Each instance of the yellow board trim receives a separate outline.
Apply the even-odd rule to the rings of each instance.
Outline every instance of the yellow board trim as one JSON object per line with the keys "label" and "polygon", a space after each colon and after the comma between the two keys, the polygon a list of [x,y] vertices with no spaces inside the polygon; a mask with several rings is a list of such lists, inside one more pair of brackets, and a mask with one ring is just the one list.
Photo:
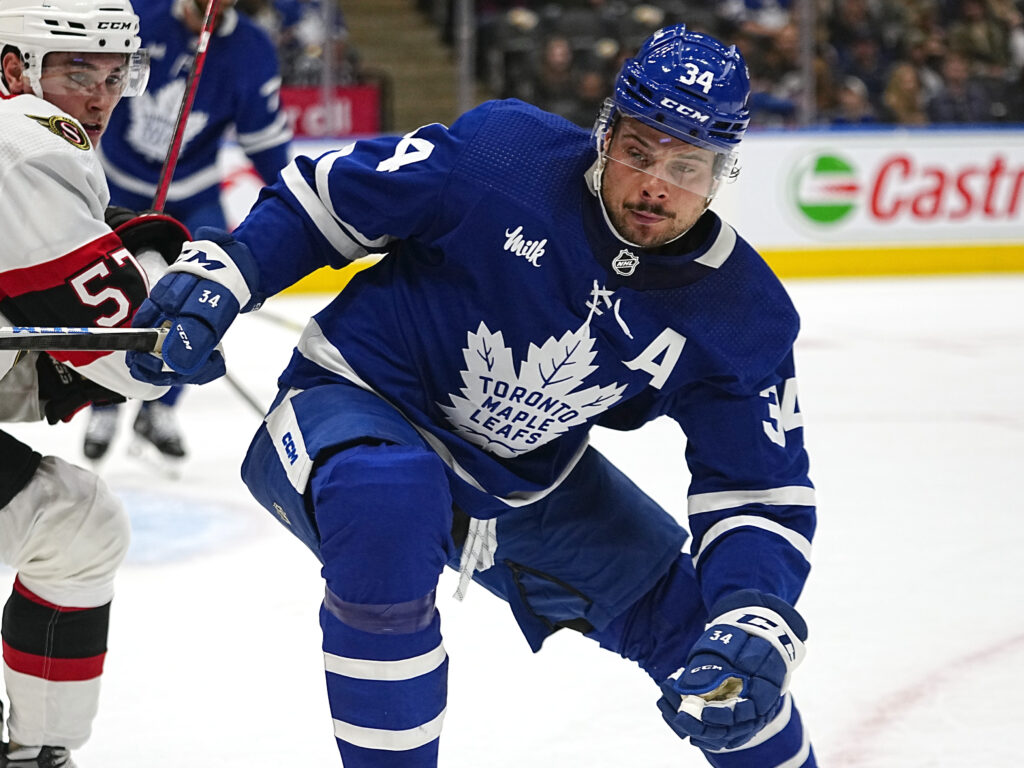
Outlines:
{"label": "yellow board trim", "polygon": [[355,274],[376,264],[381,257],[368,257],[339,269],[324,267],[305,277],[284,291],[284,293],[339,293]]}
{"label": "yellow board trim", "polygon": [[1010,244],[996,244],[916,245],[910,246],[890,245],[812,250],[763,250],[762,255],[779,277],[821,277],[980,273],[1024,271],[1024,243]]}
{"label": "yellow board trim", "polygon": [[[1016,244],[993,244],[909,246],[892,245],[850,248],[836,248],[816,250],[766,250],[761,253],[777,275],[784,278],[799,277],[829,277],[1010,272],[1024,272],[1024,243]],[[318,270],[287,289],[286,293],[338,293],[356,273],[375,264],[380,259],[371,257],[337,270],[327,267]]]}

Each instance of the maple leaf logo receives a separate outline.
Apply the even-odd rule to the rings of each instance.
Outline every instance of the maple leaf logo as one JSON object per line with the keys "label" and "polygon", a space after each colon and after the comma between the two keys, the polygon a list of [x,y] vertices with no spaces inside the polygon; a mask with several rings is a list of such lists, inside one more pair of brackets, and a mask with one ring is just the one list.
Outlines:
{"label": "maple leaf logo", "polygon": [[511,350],[505,345],[501,332],[492,333],[482,321],[476,332],[469,332],[463,353],[466,367],[461,373],[464,386],[460,395],[449,395],[452,406],[439,405],[459,434],[469,441],[502,458],[511,458],[539,447],[605,411],[620,400],[627,385],[614,384],[577,389],[585,378],[599,368],[594,363],[594,339],[586,322],[578,331],[568,331],[558,339],[551,337],[540,347],[531,343],[525,360],[517,372]]}
{"label": "maple leaf logo", "polygon": [[[129,144],[144,157],[154,161],[163,162],[171,142],[176,121],[186,85],[185,80],[173,80],[153,94],[147,91],[131,99],[130,122],[126,138]],[[209,117],[207,113],[192,111],[187,119],[180,152],[207,124]]]}

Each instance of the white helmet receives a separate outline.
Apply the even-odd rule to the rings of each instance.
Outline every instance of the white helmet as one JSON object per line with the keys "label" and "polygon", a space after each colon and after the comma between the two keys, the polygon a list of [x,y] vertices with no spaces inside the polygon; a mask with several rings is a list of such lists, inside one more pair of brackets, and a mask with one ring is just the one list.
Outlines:
{"label": "white helmet", "polygon": [[[128,0],[0,0],[0,55],[10,46],[16,47],[20,53],[29,84],[36,95],[42,97],[40,81],[44,56],[51,52],[126,53],[128,74],[123,96],[132,96],[142,92],[148,80],[149,68],[148,52],[140,48],[139,19]],[[0,81],[0,90],[7,94],[7,86]]]}

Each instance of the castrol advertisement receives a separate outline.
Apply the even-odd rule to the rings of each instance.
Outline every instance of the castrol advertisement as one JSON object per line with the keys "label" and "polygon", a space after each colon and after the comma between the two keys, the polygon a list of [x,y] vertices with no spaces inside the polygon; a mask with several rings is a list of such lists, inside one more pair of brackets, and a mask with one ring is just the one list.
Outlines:
{"label": "castrol advertisement", "polygon": [[1024,130],[965,130],[750,133],[741,146],[741,176],[733,183],[724,185],[713,207],[785,274],[813,274],[972,271],[1024,269]]}

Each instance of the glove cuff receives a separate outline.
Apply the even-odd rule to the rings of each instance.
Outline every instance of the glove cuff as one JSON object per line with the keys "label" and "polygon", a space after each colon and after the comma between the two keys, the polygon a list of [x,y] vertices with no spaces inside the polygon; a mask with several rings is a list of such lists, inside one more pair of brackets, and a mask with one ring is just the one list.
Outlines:
{"label": "glove cuff", "polygon": [[[246,310],[251,301],[258,271],[250,253],[244,245],[229,238],[222,244],[228,246],[229,251],[213,240],[197,240],[186,243],[179,258],[168,269],[167,273],[182,272],[191,274],[201,279],[210,280],[223,286],[234,296],[240,309]],[[199,232],[203,232],[204,228],[200,228]]]}
{"label": "glove cuff", "polygon": [[795,608],[776,596],[753,590],[740,590],[721,599],[713,607],[710,613],[712,617],[706,627],[724,624],[741,628],[747,634],[760,637],[772,644],[780,654],[786,665],[786,676],[782,688],[783,693],[787,690],[792,671],[800,664],[806,654],[804,643],[807,637],[806,624]]}

